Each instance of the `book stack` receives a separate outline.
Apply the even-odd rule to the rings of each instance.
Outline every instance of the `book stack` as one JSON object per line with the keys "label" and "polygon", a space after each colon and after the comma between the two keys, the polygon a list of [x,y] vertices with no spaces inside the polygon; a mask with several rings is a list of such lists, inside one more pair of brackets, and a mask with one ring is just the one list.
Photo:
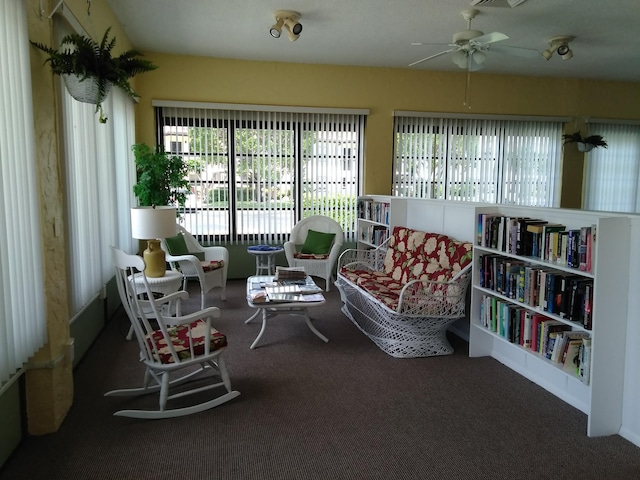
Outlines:
{"label": "book stack", "polygon": [[305,271],[304,267],[287,267],[277,266],[276,268],[275,281],[288,280],[302,280],[306,279],[307,275]]}

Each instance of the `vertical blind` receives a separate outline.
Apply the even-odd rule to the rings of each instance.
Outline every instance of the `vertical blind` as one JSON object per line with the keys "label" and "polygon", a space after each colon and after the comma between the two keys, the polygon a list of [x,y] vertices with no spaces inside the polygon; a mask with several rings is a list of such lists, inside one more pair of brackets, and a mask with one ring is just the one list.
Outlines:
{"label": "vertical blind", "polygon": [[504,119],[439,117],[435,116],[407,116],[397,115],[395,120],[394,169],[394,190],[396,195],[409,197],[459,200],[533,206],[557,206],[558,201],[561,136],[561,121],[539,121]]}
{"label": "vertical blind", "polygon": [[263,243],[282,243],[287,239],[294,224],[302,218],[312,215],[326,215],[340,222],[347,238],[355,238],[355,201],[360,189],[362,146],[365,116],[362,111],[348,111],[324,112],[289,109],[244,107],[240,109],[186,107],[159,105],[156,101],[158,125],[158,142],[169,153],[182,156],[189,168],[190,189],[185,207],[179,212],[186,229],[208,242],[242,243],[248,241]]}
{"label": "vertical blind", "polygon": [[2,197],[0,212],[4,228],[0,229],[0,392],[9,385],[23,365],[46,341],[47,336],[46,323],[37,180],[29,52],[25,1],[19,0],[6,0],[0,3],[0,95],[0,182]]}
{"label": "vertical blind", "polygon": [[70,262],[71,304],[72,315],[76,315],[85,306],[98,296],[103,287],[113,276],[113,266],[109,247],[113,245],[134,252],[134,242],[130,236],[129,210],[133,200],[132,191],[134,171],[131,149],[133,142],[133,106],[126,93],[114,88],[102,107],[108,118],[107,124],[99,124],[94,105],[75,101],[63,88],[63,125],[65,136],[66,192],[68,227],[67,236]]}
{"label": "vertical blind", "polygon": [[[67,244],[69,252],[70,294],[72,320],[91,302],[98,297],[104,286],[112,278],[114,273],[110,250],[111,245],[133,252],[136,245],[130,234],[130,208],[133,204],[132,188],[135,170],[131,148],[134,142],[134,114],[132,100],[120,88],[113,88],[103,103],[103,110],[108,119],[104,124],[99,122],[95,105],[79,102],[73,99],[65,88],[61,88],[65,159],[66,204],[68,225],[67,234]],[[63,19],[55,18],[56,37],[61,38],[71,32]]]}
{"label": "vertical blind", "polygon": [[601,135],[608,144],[608,148],[596,148],[585,155],[586,169],[586,178],[584,192],[584,200],[585,208],[589,210],[614,211],[619,212],[636,213],[640,212],[640,125],[627,124],[595,123],[589,125],[590,132]]}

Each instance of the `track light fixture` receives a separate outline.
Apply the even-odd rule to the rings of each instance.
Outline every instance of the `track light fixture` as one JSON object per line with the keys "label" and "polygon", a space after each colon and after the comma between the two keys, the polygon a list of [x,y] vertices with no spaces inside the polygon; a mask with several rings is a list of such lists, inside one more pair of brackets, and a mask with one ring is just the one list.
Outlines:
{"label": "track light fixture", "polygon": [[270,32],[271,36],[275,38],[279,38],[281,34],[282,28],[284,21],[283,19],[279,18],[275,24],[270,28]]}
{"label": "track light fixture", "polygon": [[294,41],[298,39],[303,27],[299,20],[301,14],[297,12],[288,10],[279,10],[273,13],[276,19],[276,23],[270,28],[270,35],[275,38],[280,38],[283,26],[287,33],[290,41]]}
{"label": "track light fixture", "polygon": [[541,53],[546,60],[550,60],[554,53],[557,52],[564,61],[573,57],[573,53],[568,44],[576,37],[570,36],[557,36],[549,39],[549,43],[550,47]]}

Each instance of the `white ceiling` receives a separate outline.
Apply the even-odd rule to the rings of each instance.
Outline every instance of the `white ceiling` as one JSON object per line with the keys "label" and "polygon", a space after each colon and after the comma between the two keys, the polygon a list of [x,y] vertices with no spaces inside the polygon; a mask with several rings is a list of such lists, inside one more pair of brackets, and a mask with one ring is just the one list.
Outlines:
{"label": "white ceiling", "polygon": [[[412,62],[447,49],[454,33],[468,28],[460,12],[470,8],[470,0],[118,0],[108,0],[135,48],[144,51],[240,59],[325,64],[405,68]],[[496,6],[507,0],[485,0],[484,6],[472,7],[481,11],[470,26],[486,33],[498,31],[511,37],[498,45],[546,50],[550,36],[571,35],[576,38],[570,45],[575,57],[564,61],[556,54],[548,61],[541,57],[525,58],[490,50],[482,72],[534,76],[572,77],[640,82],[640,0],[528,0],[514,8]],[[282,9],[300,11],[303,30],[298,41],[290,42],[285,33],[277,40],[269,36],[269,28],[275,21],[273,12]],[[459,70],[448,54],[409,68],[436,70]],[[413,46],[412,42],[437,43],[445,44]]]}

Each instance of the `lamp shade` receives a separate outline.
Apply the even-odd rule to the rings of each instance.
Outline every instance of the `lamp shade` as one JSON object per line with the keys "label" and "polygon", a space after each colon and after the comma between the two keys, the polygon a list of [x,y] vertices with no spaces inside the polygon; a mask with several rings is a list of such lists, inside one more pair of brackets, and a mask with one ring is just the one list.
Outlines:
{"label": "lamp shade", "polygon": [[157,239],[177,236],[176,219],[176,208],[167,206],[158,206],[156,207],[137,207],[131,209],[131,219],[132,237],[138,239]]}

